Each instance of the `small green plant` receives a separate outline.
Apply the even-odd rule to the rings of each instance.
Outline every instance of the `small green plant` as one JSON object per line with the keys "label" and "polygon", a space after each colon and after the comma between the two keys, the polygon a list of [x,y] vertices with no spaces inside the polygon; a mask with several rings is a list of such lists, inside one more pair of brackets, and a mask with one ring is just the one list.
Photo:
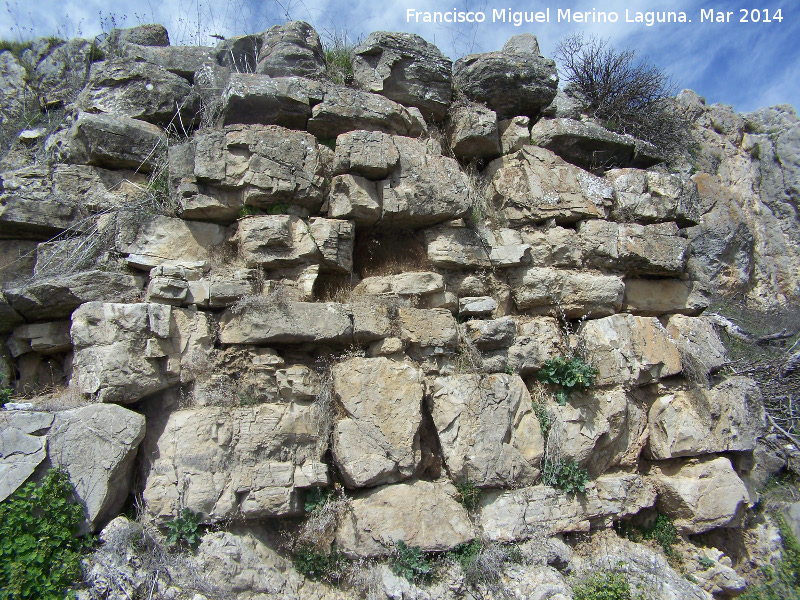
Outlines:
{"label": "small green plant", "polygon": [[708,557],[701,554],[698,558],[698,562],[702,568],[702,570],[707,570],[715,566],[716,562]]}
{"label": "small green plant", "polygon": [[396,543],[395,552],[391,564],[392,572],[396,575],[401,576],[409,581],[417,583],[429,581],[432,576],[432,566],[419,547],[409,547],[402,539]]}
{"label": "small green plant", "polygon": [[74,490],[65,471],[53,469],[47,473],[38,486],[34,483],[27,483],[0,504],[0,600],[38,599],[61,600],[66,596],[76,597],[67,589],[82,578],[81,556],[92,544],[92,538],[77,536],[85,517],[85,508],[72,499]]}
{"label": "small green plant", "polygon": [[642,538],[656,541],[662,548],[666,556],[672,558],[676,558],[676,553],[672,546],[678,541],[678,531],[674,524],[672,519],[663,514],[659,513],[654,522],[650,525],[640,529]]}
{"label": "small green plant", "polygon": [[480,540],[476,538],[471,541],[462,543],[447,552],[447,555],[455,559],[461,565],[462,570],[466,572],[478,556],[482,548]]}
{"label": "small green plant", "polygon": [[0,404],[4,404],[10,402],[13,394],[13,389],[5,384],[5,379],[0,379]]}
{"label": "small green plant", "polygon": [[586,363],[579,357],[568,358],[559,356],[547,360],[537,376],[543,383],[560,386],[555,395],[559,405],[565,405],[571,393],[577,391],[593,387],[595,378],[598,374],[598,370],[590,364]]}
{"label": "small green plant", "polygon": [[561,489],[569,494],[574,494],[578,492],[584,495],[589,481],[588,471],[580,468],[577,462],[573,460],[560,460],[550,463],[546,463],[543,472],[543,484]]}
{"label": "small green plant", "polygon": [[478,507],[482,496],[482,491],[472,482],[468,480],[454,483],[458,494],[457,500],[468,510],[473,510]]}
{"label": "small green plant", "polygon": [[504,373],[508,375],[514,375],[515,373],[514,368],[508,363],[507,362],[504,368]]}
{"label": "small green plant", "polygon": [[243,218],[257,215],[262,214],[262,210],[259,207],[250,205],[244,205],[239,211],[239,218]]}
{"label": "small green plant", "polygon": [[166,541],[169,546],[183,546],[194,550],[200,544],[201,538],[199,530],[203,514],[194,512],[188,508],[184,508],[180,516],[167,523],[166,527],[168,531]]}
{"label": "small green plant", "polygon": [[289,204],[287,203],[275,203],[264,209],[264,213],[268,215],[283,215],[288,214]]}
{"label": "small green plant", "polygon": [[327,75],[330,80],[339,85],[351,85],[354,81],[354,73],[352,61],[352,56],[353,46],[348,43],[345,36],[333,39],[331,43],[324,48],[324,55]]}
{"label": "small green plant", "polygon": [[304,508],[307,513],[316,513],[321,511],[331,496],[333,490],[329,488],[314,487],[309,489],[305,492],[304,503]]}
{"label": "small green plant", "polygon": [[588,579],[574,586],[573,593],[575,600],[634,600],[628,579],[626,574],[620,572],[606,571],[594,575]]}
{"label": "small green plant", "polygon": [[15,58],[20,58],[23,52],[32,48],[32,41],[22,41],[6,40],[0,40],[0,52],[9,51]]}
{"label": "small green plant", "polygon": [[550,429],[551,423],[551,419],[546,407],[544,404],[534,401],[532,405],[533,410],[539,421],[542,436],[546,438]]}
{"label": "small green plant", "polygon": [[340,552],[334,551],[328,554],[323,553],[301,545],[293,554],[293,560],[296,570],[307,578],[314,580],[323,580],[331,583],[335,583],[340,580],[344,571],[349,563],[349,559]]}

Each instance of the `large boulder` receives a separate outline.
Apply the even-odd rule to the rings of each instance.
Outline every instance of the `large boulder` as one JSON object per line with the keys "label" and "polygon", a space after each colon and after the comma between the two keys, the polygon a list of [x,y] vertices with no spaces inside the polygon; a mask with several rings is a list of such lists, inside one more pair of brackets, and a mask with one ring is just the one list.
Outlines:
{"label": "large boulder", "polygon": [[133,302],[141,295],[142,282],[137,278],[128,274],[99,270],[88,270],[67,275],[37,278],[22,286],[6,290],[5,295],[12,307],[30,321],[62,319],[68,318],[74,309],[87,302],[100,301],[112,301]]}
{"label": "large boulder", "polygon": [[400,481],[413,476],[421,464],[420,431],[422,420],[423,375],[419,369],[407,363],[392,361],[385,358],[354,358],[334,366],[332,374],[334,391],[344,410],[345,417],[334,424],[332,456],[347,487],[367,487]]}
{"label": "large boulder", "polygon": [[194,121],[197,108],[197,97],[191,96],[192,88],[185,79],[156,64],[144,62],[134,62],[121,58],[115,58],[92,65],[89,81],[76,100],[76,106],[79,110],[91,113],[106,113],[126,116],[165,126],[174,120],[178,126],[181,121],[187,127]]}
{"label": "large boulder", "polygon": [[531,128],[531,143],[554,152],[568,162],[594,172],[603,172],[614,167],[631,167],[646,168],[657,164],[663,160],[656,149],[650,144],[627,135],[614,133],[591,121],[582,121],[558,118],[550,120],[541,120]]}
{"label": "large boulder", "polygon": [[677,343],[680,350],[684,353],[684,357],[691,357],[694,369],[700,371],[701,377],[718,371],[729,362],[726,349],[715,328],[711,319],[704,317],[692,317],[676,314],[671,316],[666,324],[667,331]]}
{"label": "large boulder", "polygon": [[329,204],[328,215],[333,218],[342,218],[352,220],[356,226],[364,226],[368,227],[375,224],[381,218],[381,200],[378,195],[376,183],[356,175],[336,175],[332,180],[328,200]]}
{"label": "large boulder", "polygon": [[682,369],[680,354],[674,341],[656,318],[648,317],[639,317],[627,314],[618,314],[611,316],[585,322],[579,332],[580,339],[586,350],[588,359],[598,370],[596,385],[623,384],[637,386],[646,384],[680,373]]}
{"label": "large boulder", "polygon": [[613,189],[606,181],[566,162],[549,150],[532,146],[525,146],[519,151],[499,158],[488,165],[484,175],[491,181],[490,197],[501,209],[504,216],[512,226],[543,222],[553,218],[559,224],[594,218],[606,219],[613,197]]}
{"label": "large boulder", "polygon": [[249,124],[278,125],[292,129],[304,130],[311,115],[311,106],[321,101],[324,96],[324,90],[321,84],[301,77],[273,77],[250,73],[232,73],[221,97],[222,109],[222,121],[224,125],[237,124]]}
{"label": "large boulder", "polygon": [[558,84],[558,77],[555,62],[540,55],[537,38],[530,34],[515,35],[507,41],[501,52],[468,55],[456,61],[453,67],[453,86],[471,100],[485,104],[497,113],[499,119],[509,119],[520,115],[538,117],[542,109],[548,106],[556,95]]}
{"label": "large boulder", "polygon": [[197,133],[191,141],[170,149],[170,169],[171,185],[180,200],[184,218],[229,222],[235,220],[244,205],[267,208],[279,204],[295,204],[316,211],[323,202],[324,164],[315,138],[308,133],[293,131],[274,125],[230,125],[221,130],[203,130]]}
{"label": "large boulder", "polygon": [[700,205],[696,184],[690,179],[673,174],[629,168],[609,170],[604,176],[612,183],[615,192],[612,213],[614,220],[622,222],[654,223],[658,222],[675,221],[681,226],[696,225],[700,218]]}
{"label": "large boulder", "polygon": [[430,410],[438,435],[447,471],[456,482],[472,484],[479,487],[507,487],[513,485],[533,485],[540,472],[540,461],[544,453],[544,441],[539,422],[532,409],[530,395],[519,375],[493,374],[489,375],[459,375],[434,379],[429,400]]}
{"label": "large boulder", "polygon": [[68,472],[77,497],[86,507],[86,515],[89,528],[96,531],[121,510],[127,499],[132,481],[134,462],[139,444],[145,436],[145,417],[135,412],[113,404],[96,404],[56,413],[47,435],[49,460],[54,467],[63,468]]}
{"label": "large boulder", "polygon": [[252,267],[263,266],[269,268],[277,268],[297,265],[312,262],[319,257],[319,250],[306,222],[295,216],[283,215],[267,215],[244,218],[239,221],[236,234],[234,238],[238,246],[240,256],[247,266]]}
{"label": "large boulder", "polygon": [[335,139],[338,135],[356,130],[379,131],[396,135],[418,137],[426,128],[424,120],[417,109],[409,109],[380,95],[340,86],[328,86],[323,101],[313,107],[311,117],[307,125],[308,131],[320,139]]}
{"label": "large boulder", "polygon": [[672,519],[681,533],[690,534],[702,533],[720,527],[735,527],[749,501],[748,490],[733,468],[729,459],[725,457],[713,457],[706,459],[694,459],[652,464],[649,473],[649,478],[658,491],[657,509]]}
{"label": "large boulder", "polygon": [[[507,366],[522,375],[527,375],[542,368],[548,359],[564,354],[564,346],[561,327],[556,319],[552,317],[536,317],[532,318],[518,317],[516,326],[517,334],[507,351]],[[480,349],[480,339],[477,345]],[[466,331],[470,330],[469,323]]]}
{"label": "large boulder", "polygon": [[167,140],[163,130],[156,125],[126,116],[113,114],[94,114],[83,112],[77,118],[67,135],[66,144],[62,151],[65,155],[66,162],[99,166],[111,169],[131,169],[149,173],[158,162],[162,160],[167,150]]}
{"label": "large boulder", "polygon": [[196,366],[206,363],[212,347],[212,333],[209,318],[206,314],[159,304],[124,304],[88,302],[73,313],[71,330],[74,352],[71,384],[83,394],[101,402],[132,403],[146,396],[173,386],[193,380]]}
{"label": "large boulder", "polygon": [[663,223],[650,225],[624,224],[598,220],[588,220],[578,225],[578,238],[583,250],[585,263],[593,267],[630,274],[657,275],[680,275],[686,268],[688,241],[680,236],[676,223]]}
{"label": "large boulder", "polygon": [[390,555],[396,542],[403,541],[410,547],[418,547],[424,551],[442,552],[474,539],[475,533],[465,508],[456,501],[457,492],[453,484],[442,482],[417,481],[413,483],[405,483],[380,487],[351,502],[350,514],[342,522],[337,531],[337,544],[339,549],[347,555],[355,557],[366,557]]}
{"label": "large boulder", "polygon": [[209,407],[177,411],[156,419],[144,443],[146,460],[143,496],[147,513],[161,520],[172,520],[185,508],[201,513],[204,522],[216,522],[237,516],[249,519],[302,514],[303,510],[302,496],[298,488],[328,485],[328,467],[320,462],[326,446],[319,437],[317,407],[308,403],[280,402],[240,408]]}
{"label": "large boulder", "polygon": [[451,98],[451,76],[452,62],[441,54],[438,48],[417,35],[409,33],[377,31],[372,33],[353,50],[353,69],[355,81],[364,89],[384,96],[398,103],[419,108],[426,120],[442,121],[446,115]]}
{"label": "large boulder", "polygon": [[353,131],[337,136],[334,160],[332,171],[334,175],[350,173],[372,180],[382,179],[389,175],[399,165],[400,157],[399,148],[395,145],[393,136],[381,132],[371,131]]}
{"label": "large boulder", "polygon": [[169,46],[170,42],[168,32],[164,26],[159,24],[145,24],[130,28],[116,28],[111,31],[103,42],[102,49],[112,50],[124,44],[134,44],[142,46],[163,47]]}
{"label": "large boulder", "polygon": [[291,302],[281,302],[265,297],[263,302],[257,306],[242,312],[226,311],[221,318],[220,327],[220,342],[224,344],[239,344],[302,343],[306,342],[347,344],[353,341],[353,323],[350,312],[343,305],[331,303]]}
{"label": "large boulder", "polygon": [[580,272],[538,267],[521,267],[510,271],[509,278],[513,286],[512,291],[514,302],[520,311],[530,311],[541,314],[547,314],[559,308],[569,318],[589,315],[596,317],[614,314],[622,307],[624,288],[623,282],[619,277],[591,271]]}
{"label": "large boulder", "polygon": [[128,61],[145,62],[161,66],[168,71],[192,82],[195,77],[195,73],[207,66],[217,65],[216,59],[213,47],[203,46],[147,46],[134,43],[124,43],[116,50],[120,57]]}
{"label": "large boulder", "polygon": [[726,452],[750,452],[755,450],[758,437],[762,435],[765,425],[763,399],[759,387],[753,380],[743,377],[733,377],[708,390],[700,388],[659,396],[649,409],[649,438],[648,453],[652,459],[657,460]]}
{"label": "large boulder", "polygon": [[500,140],[496,113],[482,105],[462,103],[454,107],[448,116],[446,131],[450,148],[456,157],[468,161],[493,159],[501,154]]}
{"label": "large boulder", "polygon": [[[23,484],[33,473],[46,457],[46,438],[32,434],[38,431],[31,432],[25,429],[23,423],[19,423],[18,415],[25,414],[21,411],[8,415],[4,415],[3,426],[0,430],[0,503],[4,500]],[[39,429],[49,427],[53,417],[49,414],[49,422],[41,423]]]}
{"label": "large boulder", "polygon": [[[658,278],[650,279],[638,279],[628,277],[625,281],[625,310],[636,315],[647,316],[658,316],[668,314],[676,314],[695,316],[703,312],[710,304],[709,289],[704,285],[692,280]],[[691,257],[687,263],[687,268],[691,271]]]}
{"label": "large boulder", "polygon": [[281,25],[277,25],[260,34],[261,42],[261,47],[258,53],[256,72],[273,77],[297,76],[304,77],[314,77],[323,73],[325,69],[325,59],[321,42],[317,33],[308,23],[301,21],[291,21]]}
{"label": "large boulder", "polygon": [[604,525],[606,520],[617,519],[636,514],[641,510],[653,506],[656,500],[656,494],[652,485],[638,474],[624,474],[604,475],[588,485],[585,495],[569,494],[555,488],[542,485],[505,491],[499,490],[486,493],[481,501],[478,524],[487,540],[501,542],[510,542],[528,539],[534,535],[589,531],[593,522]]}

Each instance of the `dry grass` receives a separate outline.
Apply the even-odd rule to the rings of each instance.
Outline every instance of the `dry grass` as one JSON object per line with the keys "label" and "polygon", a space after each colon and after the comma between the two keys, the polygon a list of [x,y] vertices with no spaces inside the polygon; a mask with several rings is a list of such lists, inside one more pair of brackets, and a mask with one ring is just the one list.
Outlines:
{"label": "dry grass", "polygon": [[408,272],[427,271],[431,269],[422,233],[398,231],[383,231],[357,237],[353,253],[354,259],[354,270],[362,279],[374,276],[395,275]]}

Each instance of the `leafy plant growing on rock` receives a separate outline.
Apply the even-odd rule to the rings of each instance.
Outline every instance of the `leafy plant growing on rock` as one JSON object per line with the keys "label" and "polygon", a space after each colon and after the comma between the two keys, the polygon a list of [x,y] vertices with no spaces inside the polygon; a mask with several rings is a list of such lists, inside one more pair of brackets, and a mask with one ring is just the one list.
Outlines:
{"label": "leafy plant growing on rock", "polygon": [[68,588],[82,578],[81,556],[92,544],[91,538],[78,537],[80,527],[85,518],[85,508],[71,498],[74,490],[65,471],[52,469],[47,473],[38,486],[32,482],[26,484],[0,504],[0,599],[7,600],[29,599],[60,600],[64,598]]}
{"label": "leafy plant growing on rock", "polygon": [[335,551],[326,554],[326,553],[306,547],[299,547],[293,554],[293,559],[294,565],[297,571],[309,579],[316,580],[322,580],[334,583],[340,581],[349,561],[342,553]]}
{"label": "leafy plant growing on rock", "polygon": [[166,541],[169,546],[183,546],[194,550],[200,544],[201,538],[199,530],[203,514],[194,512],[190,509],[184,508],[180,516],[165,524],[168,531]]}
{"label": "leafy plant growing on rock", "polygon": [[454,483],[458,494],[457,499],[463,506],[469,510],[473,510],[478,507],[482,496],[482,491],[472,482],[468,480],[463,480],[465,481]]}
{"label": "leafy plant growing on rock", "polygon": [[574,494],[578,492],[584,495],[589,479],[588,472],[580,468],[577,461],[564,459],[546,463],[544,467],[542,478],[543,484],[558,488],[569,494]]}
{"label": "leafy plant growing on rock", "polygon": [[576,585],[573,589],[574,600],[634,600],[627,576],[623,573],[611,571],[597,573],[588,579]]}
{"label": "leafy plant growing on rock", "polygon": [[555,395],[559,405],[565,405],[571,393],[593,387],[595,378],[598,374],[598,370],[578,357],[569,358],[560,356],[548,359],[536,377],[543,383],[560,386]]}
{"label": "leafy plant growing on rock", "polygon": [[429,581],[432,576],[432,566],[430,562],[419,547],[409,547],[402,539],[396,543],[394,555],[391,562],[391,569],[394,574],[403,577],[409,581],[417,583]]}

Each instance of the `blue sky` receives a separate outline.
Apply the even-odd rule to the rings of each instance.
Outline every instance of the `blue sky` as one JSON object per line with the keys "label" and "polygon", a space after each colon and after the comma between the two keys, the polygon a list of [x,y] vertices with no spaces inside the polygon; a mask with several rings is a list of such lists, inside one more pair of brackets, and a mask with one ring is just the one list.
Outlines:
{"label": "blue sky", "polygon": [[[537,35],[543,55],[552,56],[559,39],[577,30],[609,38],[616,47],[630,47],[672,74],[680,86],[696,90],[710,102],[731,104],[740,113],[784,102],[800,107],[800,4],[784,0],[740,3],[724,0],[701,2],[690,0],[582,0],[558,3],[545,0],[290,0],[134,0],[111,2],[92,0],[39,0],[35,3],[10,0],[0,18],[0,35],[7,38],[52,35],[92,37],[116,24],[125,27],[155,21],[167,26],[173,43],[215,43],[211,34],[230,35],[256,32],[291,18],[309,21],[324,38],[343,35],[354,42],[377,29],[419,33],[453,59],[469,53],[498,50],[511,35],[527,31]],[[406,17],[408,8],[420,11],[482,11],[487,19],[481,24],[408,23]],[[492,22],[493,9],[516,11],[542,11],[550,7],[551,22],[520,25]],[[581,12],[593,10],[619,14],[617,23],[557,23],[558,8]],[[691,23],[647,24],[624,22],[627,14],[670,11],[685,12]],[[771,19],[780,8],[782,21],[740,23],[740,7],[755,7],[762,20],[766,9]],[[732,14],[728,23],[701,23],[701,9]]]}

